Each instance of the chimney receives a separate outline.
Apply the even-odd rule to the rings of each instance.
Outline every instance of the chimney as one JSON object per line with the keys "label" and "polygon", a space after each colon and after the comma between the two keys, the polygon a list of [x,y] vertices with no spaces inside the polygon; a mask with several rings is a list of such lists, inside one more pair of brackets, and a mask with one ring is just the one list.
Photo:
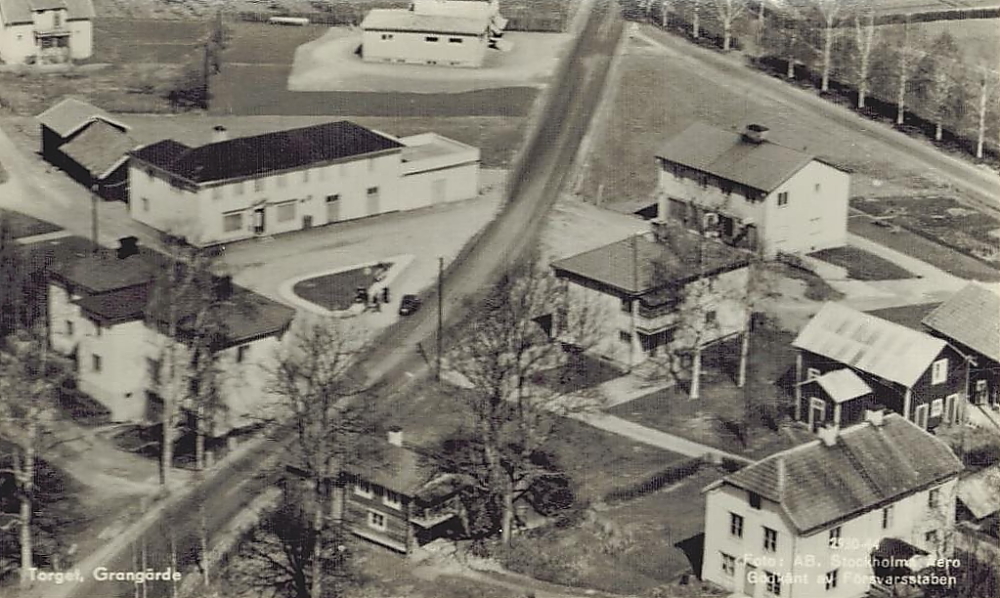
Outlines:
{"label": "chimney", "polygon": [[221,125],[217,125],[213,127],[212,140],[213,143],[229,140],[228,132],[225,126]]}
{"label": "chimney", "polygon": [[139,253],[137,237],[133,236],[119,237],[119,245],[117,249],[117,255],[118,259],[124,259],[134,255],[138,255]]}
{"label": "chimney", "polygon": [[389,444],[394,446],[401,447],[403,446],[403,432],[401,428],[397,427],[393,427],[388,429],[387,436],[387,440]]}
{"label": "chimney", "polygon": [[865,420],[870,423],[874,427],[881,427],[884,423],[885,411],[882,409],[869,409],[865,411]]}
{"label": "chimney", "polygon": [[840,432],[839,427],[835,425],[830,425],[828,426],[823,426],[816,431],[818,435],[823,442],[825,446],[831,447],[835,445]]}
{"label": "chimney", "polygon": [[749,124],[743,134],[743,139],[748,142],[758,144],[765,142],[768,138],[769,128],[763,125],[757,124]]}

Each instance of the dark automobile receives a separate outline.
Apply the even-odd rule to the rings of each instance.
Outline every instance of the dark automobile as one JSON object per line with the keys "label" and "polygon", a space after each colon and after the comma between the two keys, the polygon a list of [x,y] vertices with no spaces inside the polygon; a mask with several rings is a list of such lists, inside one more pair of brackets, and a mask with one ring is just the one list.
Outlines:
{"label": "dark automobile", "polygon": [[398,314],[405,316],[410,315],[418,311],[422,303],[420,299],[417,295],[407,294],[402,296]]}

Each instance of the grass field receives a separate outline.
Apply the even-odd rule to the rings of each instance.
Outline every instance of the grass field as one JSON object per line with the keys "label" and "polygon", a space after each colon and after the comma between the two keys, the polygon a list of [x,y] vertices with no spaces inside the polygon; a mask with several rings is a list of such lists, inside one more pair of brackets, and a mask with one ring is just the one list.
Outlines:
{"label": "grass field", "polygon": [[24,214],[0,208],[0,221],[4,221],[4,224],[9,227],[13,239],[15,239],[53,232],[60,230],[60,228],[52,224]]}
{"label": "grass field", "polygon": [[293,288],[293,292],[304,299],[329,310],[337,311],[346,310],[354,304],[358,288],[368,288],[376,281],[371,272],[366,272],[366,268],[358,268],[338,273],[315,277],[296,283]]}
{"label": "grass field", "polygon": [[929,303],[925,304],[912,305],[868,311],[867,313],[880,318],[903,325],[916,330],[925,330],[920,322],[932,311],[940,305],[940,303]]}
{"label": "grass field", "polygon": [[207,21],[177,21],[105,18],[97,18],[94,22],[94,55],[91,62],[128,63],[157,63],[174,64],[186,62],[199,54],[199,45],[205,38],[209,29]]}
{"label": "grass field", "polygon": [[857,280],[895,280],[913,278],[913,274],[892,262],[859,248],[850,246],[845,246],[818,251],[809,255],[832,264],[846,268],[850,278]]}

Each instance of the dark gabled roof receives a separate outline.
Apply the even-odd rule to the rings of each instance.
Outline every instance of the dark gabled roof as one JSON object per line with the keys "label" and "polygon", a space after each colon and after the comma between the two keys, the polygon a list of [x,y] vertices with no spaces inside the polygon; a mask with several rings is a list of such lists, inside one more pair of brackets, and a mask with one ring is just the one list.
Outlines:
{"label": "dark gabled roof", "polygon": [[765,192],[771,192],[814,159],[811,155],[768,141],[758,143],[746,141],[741,133],[718,129],[697,121],[666,142],[657,153],[657,157],[675,163]]}
{"label": "dark gabled roof", "polygon": [[415,497],[420,490],[432,477],[432,473],[428,468],[422,455],[413,449],[397,446],[383,439],[374,441],[377,446],[378,459],[367,459],[364,463],[351,465],[346,468],[348,473],[370,483],[378,485],[397,493],[411,497]]}
{"label": "dark gabled roof", "polygon": [[128,130],[129,126],[100,108],[74,97],[67,97],[38,115],[36,119],[42,124],[64,138],[69,136],[81,128],[96,121],[103,121],[120,129]]}
{"label": "dark gabled roof", "polygon": [[922,323],[932,330],[973,350],[996,362],[1000,362],[1000,296],[988,289],[976,283],[969,283],[925,318]]}
{"label": "dark gabled roof", "polygon": [[334,122],[253,136],[230,139],[192,148],[169,140],[156,143],[133,152],[133,156],[151,163],[172,174],[195,183],[201,183],[261,175],[372,153],[402,148],[403,144],[389,137],[347,121]]}
{"label": "dark gabled roof", "polygon": [[708,274],[740,267],[748,264],[748,253],[676,226],[669,226],[662,242],[657,240],[651,234],[637,235],[551,263],[551,267],[560,275],[569,274],[596,282],[628,295],[644,295],[693,280],[702,272]]}
{"label": "dark gabled roof", "polygon": [[59,147],[62,152],[87,169],[93,177],[100,179],[104,178],[115,167],[127,159],[128,152],[137,145],[136,141],[120,129],[102,120],[97,120],[90,124],[77,136],[71,141]]}
{"label": "dark gabled roof", "polygon": [[60,8],[67,8],[67,19],[92,19],[96,14],[91,0],[0,0],[0,17],[5,25],[33,23],[32,15],[33,11]]}
{"label": "dark gabled roof", "polygon": [[88,294],[100,294],[150,282],[167,261],[164,255],[146,248],[140,248],[140,254],[123,259],[117,258],[113,250],[103,249],[97,253],[79,259],[69,260],[51,267],[50,275],[76,288],[80,288]]}
{"label": "dark gabled roof", "polygon": [[[831,447],[818,440],[777,453],[750,465],[709,486],[707,490],[726,484],[752,492],[779,504],[793,526],[800,534],[805,535],[831,524],[899,500],[908,495],[958,475],[963,469],[962,463],[942,440],[916,426],[898,414],[885,414],[881,427],[867,422],[843,429]],[[782,467],[784,471],[784,484],[779,482]]]}
{"label": "dark gabled roof", "polygon": [[152,284],[146,283],[93,295],[88,295],[76,301],[77,305],[88,314],[105,324],[111,324],[133,320],[142,320]]}

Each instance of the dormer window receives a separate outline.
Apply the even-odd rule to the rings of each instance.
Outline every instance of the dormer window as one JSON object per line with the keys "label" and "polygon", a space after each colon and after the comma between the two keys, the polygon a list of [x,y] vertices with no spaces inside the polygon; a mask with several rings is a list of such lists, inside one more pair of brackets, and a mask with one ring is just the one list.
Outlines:
{"label": "dormer window", "polygon": [[761,509],[761,495],[755,492],[749,492],[749,503],[752,508],[757,509]]}
{"label": "dormer window", "polygon": [[62,16],[60,11],[54,11],[53,16],[53,27],[59,29],[62,25]]}

